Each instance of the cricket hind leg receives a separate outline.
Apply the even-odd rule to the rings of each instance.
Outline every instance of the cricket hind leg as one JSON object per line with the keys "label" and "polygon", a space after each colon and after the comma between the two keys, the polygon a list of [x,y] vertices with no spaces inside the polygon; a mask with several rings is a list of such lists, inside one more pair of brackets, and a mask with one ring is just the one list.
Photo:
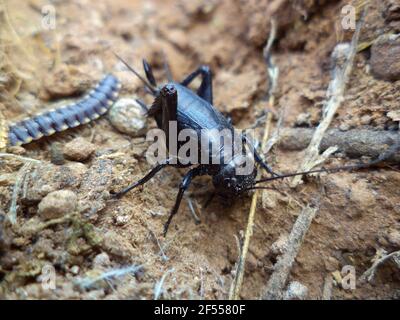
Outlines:
{"label": "cricket hind leg", "polygon": [[197,91],[197,94],[211,104],[213,104],[213,100],[212,79],[212,73],[209,67],[205,65],[202,65],[197,69],[186,77],[181,83],[184,86],[188,86],[197,76],[201,75],[202,77],[202,81],[200,86]]}

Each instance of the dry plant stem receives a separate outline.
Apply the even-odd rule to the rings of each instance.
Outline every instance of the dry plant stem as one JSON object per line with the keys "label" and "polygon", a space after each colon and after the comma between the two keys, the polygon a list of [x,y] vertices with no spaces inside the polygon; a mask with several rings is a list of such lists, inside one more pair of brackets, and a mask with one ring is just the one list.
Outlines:
{"label": "dry plant stem", "polygon": [[[125,268],[107,270],[97,277],[91,278],[93,277],[87,277],[80,279],[76,280],[75,283],[76,284],[82,288],[89,288],[95,283],[102,280],[113,280],[113,279],[122,277],[129,274],[133,275],[139,271],[143,266],[144,265],[130,265],[132,266],[124,267]],[[110,285],[111,287],[111,283],[107,283]]]}
{"label": "dry plant stem", "polygon": [[4,150],[7,146],[8,136],[8,125],[5,117],[2,110],[2,104],[0,104],[0,150]]}
{"label": "dry plant stem", "polygon": [[11,205],[9,210],[8,217],[9,220],[12,225],[15,225],[17,221],[17,204],[18,196],[21,190],[21,188],[24,184],[24,181],[28,172],[29,172],[32,166],[32,162],[27,162],[29,163],[25,163],[23,167],[19,170],[14,187],[14,188],[11,201]]}
{"label": "dry plant stem", "polygon": [[32,236],[37,234],[41,231],[55,225],[62,224],[72,221],[73,217],[73,215],[66,215],[66,216],[59,218],[54,219],[44,222],[38,222],[40,223],[33,225],[35,226],[25,224],[21,226],[18,226],[13,230],[19,234],[26,236]]}
{"label": "dry plant stem", "polygon": [[[400,141],[399,133],[391,131],[376,131],[365,129],[357,129],[345,131],[341,131],[338,129],[330,129],[325,134],[320,144],[320,150],[323,151],[333,146],[338,146],[338,150],[342,153],[351,158],[358,158],[365,156],[373,158],[377,158],[390,149],[390,146],[393,146]],[[310,142],[315,130],[307,128],[285,128],[281,129],[278,144],[279,147],[286,150],[302,150],[306,148]],[[394,152],[386,159],[391,162],[400,162],[400,156],[399,152]]]}
{"label": "dry plant stem", "polygon": [[378,267],[386,261],[391,258],[396,259],[400,259],[400,251],[395,251],[381,258],[374,262],[372,266],[361,276],[359,280],[362,282],[368,281],[368,282],[372,281],[375,275],[375,273]]}
{"label": "dry plant stem", "polygon": [[322,300],[331,300],[332,293],[333,283],[332,275],[329,273],[325,278],[324,283],[322,295]]}
{"label": "dry plant stem", "polygon": [[[229,295],[229,300],[238,300],[239,298],[240,291],[243,280],[245,263],[249,246],[250,240],[253,233],[254,220],[258,198],[259,190],[256,190],[253,195],[249,214],[248,221],[244,238],[243,246],[241,252],[238,263],[235,277],[232,284]],[[267,119],[263,142],[267,139],[272,116],[270,112]],[[257,176],[260,178],[260,175]]]}
{"label": "dry plant stem", "polygon": [[[236,273],[230,288],[229,297],[230,300],[238,300],[243,280],[245,264],[251,237],[253,233],[254,221],[259,190],[256,190],[253,195],[247,225],[242,248],[240,251],[240,255],[237,266]],[[276,20],[271,20],[271,30],[268,41],[264,49],[263,54],[267,64],[268,73],[270,81],[269,98],[268,105],[269,109],[273,107],[275,101],[274,98],[274,92],[276,88],[277,80],[279,73],[279,69],[273,63],[270,53],[271,48],[276,35]],[[272,119],[272,114],[268,113],[263,137],[260,149],[262,150],[267,141]],[[258,173],[258,178],[260,178],[260,173]]]}
{"label": "dry plant stem", "polygon": [[306,234],[318,210],[318,208],[305,207],[300,214],[297,219],[289,236],[287,247],[287,249],[278,260],[274,267],[274,271],[269,280],[265,291],[262,296],[262,299],[271,300],[283,299],[283,293],[286,282],[294,261],[297,255]]}
{"label": "dry plant stem", "polygon": [[14,154],[8,153],[0,153],[0,158],[7,158],[16,159],[25,162],[29,162],[38,164],[42,162],[39,160],[34,159],[20,156]]}
{"label": "dry plant stem", "polygon": [[164,273],[159,282],[156,283],[154,290],[154,300],[158,300],[161,296],[163,289],[164,288],[162,288],[166,278],[168,275],[169,274],[174,272],[176,270],[173,268],[171,268]]}
{"label": "dry plant stem", "polygon": [[281,112],[277,123],[276,128],[269,139],[268,138],[268,142],[264,145],[263,154],[267,154],[272,148],[275,144],[279,142],[282,128],[282,126],[285,114],[285,108],[283,108]]}
{"label": "dry plant stem", "polygon": [[[358,42],[362,25],[363,25],[366,8],[365,8],[362,13],[353,36],[350,47],[346,53],[338,51],[343,48],[343,44],[338,44],[334,50],[333,56],[336,56],[335,66],[333,72],[333,78],[329,85],[327,92],[327,96],[328,100],[324,106],[323,115],[323,119],[315,131],[310,143],[305,153],[304,159],[301,165],[297,171],[307,171],[322,163],[333,153],[337,150],[337,147],[331,147],[326,150],[320,155],[319,150],[322,139],[334,116],[344,99],[345,90],[351,71],[352,71],[354,58],[357,52]],[[301,182],[302,176],[297,176],[293,178],[291,185],[295,187]],[[344,64],[339,60],[345,59]],[[340,54],[344,55],[344,57],[339,57]]]}

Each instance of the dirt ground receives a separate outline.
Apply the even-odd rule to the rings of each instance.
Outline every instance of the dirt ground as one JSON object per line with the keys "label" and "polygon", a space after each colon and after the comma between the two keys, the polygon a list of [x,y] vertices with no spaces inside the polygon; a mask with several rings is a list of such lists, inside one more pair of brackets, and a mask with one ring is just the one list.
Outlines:
{"label": "dirt ground", "polygon": [[[143,136],[133,138],[116,131],[105,117],[93,123],[22,147],[9,148],[8,152],[40,161],[31,163],[12,158],[0,158],[0,297],[10,299],[219,299],[227,299],[238,258],[238,239],[245,229],[252,195],[246,195],[233,201],[217,198],[204,207],[213,186],[208,178],[195,180],[188,193],[201,220],[200,224],[195,223],[185,199],[165,239],[162,235],[162,229],[174,201],[183,171],[169,168],[161,172],[141,189],[133,191],[119,201],[109,200],[109,190],[118,190],[141,177],[151,168],[144,156],[147,146]],[[151,103],[140,82],[117,61],[112,51],[117,52],[138,69],[143,56],[153,65],[158,81],[165,79],[163,68],[163,51],[169,61],[174,79],[181,79],[200,64],[210,64],[214,75],[214,102],[219,109],[232,117],[235,127],[246,128],[265,112],[268,81],[262,50],[268,36],[271,17],[276,16],[278,32],[273,55],[280,70],[273,124],[285,107],[284,127],[316,127],[321,117],[321,107],[331,75],[330,55],[337,42],[351,40],[352,33],[341,28],[341,9],[348,1],[165,0],[161,1],[120,0],[80,0],[58,1],[26,0],[22,1],[2,1],[1,20],[2,61],[0,79],[0,109],[7,121],[14,121],[78,98],[108,71],[122,80],[122,97],[139,97]],[[281,253],[278,245],[290,232],[302,208],[312,203],[319,203],[320,209],[308,232],[291,271],[289,281],[298,281],[308,288],[307,298],[322,299],[325,278],[333,273],[332,299],[398,299],[400,295],[400,271],[392,260],[379,267],[373,283],[357,283],[356,290],[344,290],[337,281],[343,266],[353,265],[359,278],[383,252],[389,253],[400,249],[400,173],[394,167],[383,167],[373,171],[345,172],[308,179],[294,190],[287,181],[271,182],[272,190],[264,190],[259,200],[253,236],[251,240],[241,295],[243,299],[259,299]],[[345,130],[360,128],[376,130],[398,130],[399,117],[392,117],[399,109],[400,81],[377,80],[370,71],[370,45],[381,34],[400,33],[400,16],[395,0],[371,1],[360,41],[364,49],[358,53],[344,101],[331,126]],[[43,219],[39,204],[46,195],[57,190],[71,190],[78,196],[76,210],[54,220]],[[267,158],[276,171],[295,171],[305,152],[274,148]],[[95,151],[87,160],[55,162],[65,145],[77,137],[83,137]],[[56,29],[49,30],[43,27],[42,7],[49,4],[56,8]],[[15,184],[23,182],[17,200],[17,220],[13,226],[8,220]],[[54,267],[56,287],[47,289],[43,286]],[[332,158],[328,165],[346,164],[346,156]],[[148,127],[155,127],[154,120],[148,120]]]}

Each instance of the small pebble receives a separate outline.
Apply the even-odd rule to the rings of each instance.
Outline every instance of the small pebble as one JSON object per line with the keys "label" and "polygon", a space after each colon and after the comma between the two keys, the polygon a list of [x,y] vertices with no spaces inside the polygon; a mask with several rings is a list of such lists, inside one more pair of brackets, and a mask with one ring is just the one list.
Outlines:
{"label": "small pebble", "polygon": [[75,211],[77,203],[77,197],[75,193],[69,190],[61,190],[55,191],[50,193],[41,200],[38,207],[38,212],[41,218],[45,220],[58,218]]}
{"label": "small pebble", "polygon": [[86,160],[92,155],[95,150],[95,146],[91,143],[84,139],[84,138],[79,137],[75,139],[66,144],[64,148],[64,154],[68,159],[76,161],[82,161]]}
{"label": "small pebble", "polygon": [[390,243],[398,248],[400,248],[400,231],[394,229],[390,231],[388,235],[388,240]]}
{"label": "small pebble", "polygon": [[51,162],[56,165],[63,165],[65,162],[64,156],[61,143],[55,142],[51,144],[50,150]]}
{"label": "small pebble", "polygon": [[336,258],[332,257],[328,257],[324,262],[325,263],[325,267],[327,271],[332,272],[338,269],[339,267],[339,262]]}
{"label": "small pebble", "polygon": [[79,266],[75,265],[71,267],[70,272],[75,275],[76,275],[78,274],[80,270]]}
{"label": "small pebble", "polygon": [[288,286],[288,288],[284,296],[284,300],[303,300],[307,298],[308,290],[308,288],[299,282],[295,281],[292,281]]}
{"label": "small pebble", "polygon": [[378,38],[371,47],[371,56],[370,60],[371,72],[376,78],[391,81],[395,81],[400,79],[400,35],[399,34],[395,35],[383,35]]}
{"label": "small pebble", "polygon": [[111,108],[108,114],[108,118],[113,126],[119,131],[127,134],[134,137],[142,135],[146,132],[147,124],[147,118],[145,112],[138,102],[134,99],[126,98],[122,98],[117,101]]}
{"label": "small pebble", "polygon": [[346,123],[342,123],[341,125],[340,123],[339,130],[344,131],[348,131],[350,129],[350,125]]}
{"label": "small pebble", "polygon": [[107,253],[103,252],[94,257],[92,264],[93,268],[95,269],[99,269],[110,266],[110,259]]}
{"label": "small pebble", "polygon": [[271,246],[271,252],[277,255],[279,255],[283,253],[287,250],[288,236],[287,234],[282,234]]}
{"label": "small pebble", "polygon": [[130,217],[129,215],[119,215],[115,217],[115,224],[118,226],[122,226],[124,225],[129,221]]}

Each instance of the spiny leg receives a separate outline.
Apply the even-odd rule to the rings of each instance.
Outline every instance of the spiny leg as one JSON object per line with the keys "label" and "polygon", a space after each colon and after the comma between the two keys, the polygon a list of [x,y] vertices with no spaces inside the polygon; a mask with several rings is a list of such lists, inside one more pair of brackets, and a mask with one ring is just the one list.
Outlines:
{"label": "spiny leg", "polygon": [[164,237],[166,236],[168,229],[174,215],[178,212],[184,193],[188,188],[193,178],[197,176],[205,174],[204,173],[204,171],[202,167],[197,167],[188,171],[183,178],[181,183],[180,184],[178,194],[176,199],[175,204],[169,216],[167,221],[164,226]]}
{"label": "spiny leg", "polygon": [[213,104],[212,80],[212,75],[211,71],[209,67],[205,65],[202,65],[196,70],[185,78],[181,83],[182,85],[186,86],[190,84],[198,75],[202,75],[202,81],[200,86],[198,90],[197,89],[197,94],[211,104]]}
{"label": "spiny leg", "polygon": [[273,176],[279,176],[279,174],[274,172],[271,167],[270,167],[266,161],[264,161],[258,153],[256,149],[245,134],[243,134],[242,137],[242,141],[248,145],[250,147],[254,154],[254,158],[257,163],[265,170]]}
{"label": "spiny leg", "polygon": [[119,198],[121,197],[131,190],[147,182],[152,178],[161,170],[170,164],[170,159],[166,159],[161,163],[156,166],[147,174],[142,178],[136,182],[130,185],[119,192],[112,194],[113,198]]}

